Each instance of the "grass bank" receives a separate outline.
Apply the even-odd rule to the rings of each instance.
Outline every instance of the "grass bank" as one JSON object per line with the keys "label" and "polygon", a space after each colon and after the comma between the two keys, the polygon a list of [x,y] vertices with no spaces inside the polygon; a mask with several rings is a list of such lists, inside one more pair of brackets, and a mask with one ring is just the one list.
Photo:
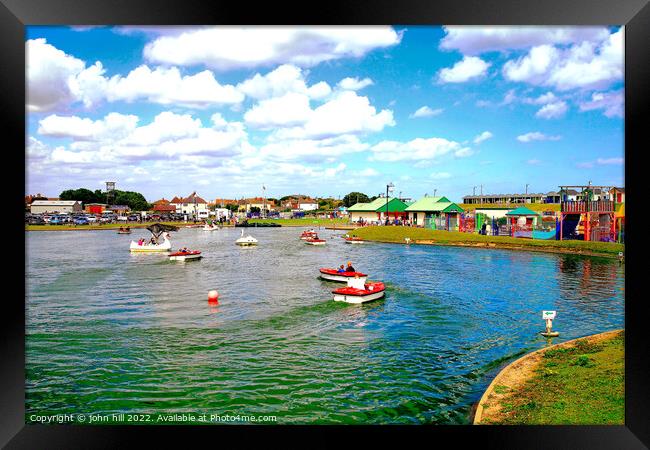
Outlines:
{"label": "grass bank", "polygon": [[405,238],[410,238],[412,243],[423,244],[465,246],[512,249],[589,255],[594,256],[617,257],[618,253],[624,250],[624,245],[616,243],[573,241],[538,240],[519,238],[514,238],[507,236],[487,236],[471,233],[451,232],[411,227],[389,226],[371,226],[357,229],[348,233],[370,241],[397,243],[405,244]]}
{"label": "grass bank", "polygon": [[618,330],[571,341],[535,352],[524,357],[509,366],[501,372],[487,390],[478,407],[475,423],[487,424],[530,425],[563,424],[579,425],[624,424],[624,331]]}
{"label": "grass bank", "polygon": [[325,226],[344,225],[348,223],[347,219],[328,219],[306,218],[300,218],[298,219],[253,219],[249,220],[249,223],[272,223],[279,224],[283,226],[307,227],[314,226]]}

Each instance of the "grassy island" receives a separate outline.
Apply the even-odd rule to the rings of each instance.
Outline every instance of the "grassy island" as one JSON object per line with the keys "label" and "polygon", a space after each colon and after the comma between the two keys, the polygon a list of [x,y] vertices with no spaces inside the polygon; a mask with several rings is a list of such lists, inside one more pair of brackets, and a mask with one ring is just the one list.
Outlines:
{"label": "grassy island", "polygon": [[477,409],[474,424],[542,425],[555,424],[580,425],[624,425],[624,330],[618,330],[571,341],[544,349],[525,356],[508,366],[497,376],[484,395]]}

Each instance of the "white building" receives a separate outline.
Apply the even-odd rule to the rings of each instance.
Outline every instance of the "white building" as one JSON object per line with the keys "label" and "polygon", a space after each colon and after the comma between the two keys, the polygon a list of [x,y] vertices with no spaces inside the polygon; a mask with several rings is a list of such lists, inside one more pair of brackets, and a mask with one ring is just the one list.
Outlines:
{"label": "white building", "polygon": [[53,213],[70,213],[82,211],[82,204],[80,201],[68,200],[34,200],[30,206],[30,211],[32,214]]}
{"label": "white building", "polygon": [[199,219],[203,219],[208,218],[210,213],[207,201],[198,196],[195,191],[191,195],[185,198],[174,197],[170,202],[176,209],[176,213],[186,215],[189,217],[195,217]]}
{"label": "white building", "polygon": [[313,200],[309,199],[304,199],[306,200],[299,200],[298,205],[298,209],[305,211],[310,211],[317,210],[319,206],[317,202]]}

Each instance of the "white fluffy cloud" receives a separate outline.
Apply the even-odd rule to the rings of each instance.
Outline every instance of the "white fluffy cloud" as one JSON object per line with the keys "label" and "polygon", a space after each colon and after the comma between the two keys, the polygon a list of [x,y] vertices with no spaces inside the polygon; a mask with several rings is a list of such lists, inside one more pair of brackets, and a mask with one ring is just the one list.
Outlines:
{"label": "white fluffy cloud", "polygon": [[455,64],[450,68],[445,68],[441,69],[438,75],[438,80],[443,83],[459,83],[483,76],[487,71],[491,64],[484,61],[481,58],[473,56],[464,56],[463,59]]}
{"label": "white fluffy cloud", "polygon": [[39,133],[44,136],[55,138],[69,138],[74,141],[67,147],[62,146],[55,149],[50,153],[50,161],[72,163],[100,163],[107,162],[118,164],[133,160],[154,160],[164,158],[178,159],[183,156],[202,155],[218,158],[232,156],[244,153],[248,147],[247,135],[242,124],[237,122],[225,123],[220,115],[212,115],[213,127],[204,127],[199,119],[194,119],[188,114],[181,115],[166,111],[157,115],[151,123],[137,127],[138,117],[111,113],[99,120],[70,116],[64,117],[56,115],[49,116],[39,121]]}
{"label": "white fluffy cloud", "polygon": [[411,118],[428,117],[435,116],[440,114],[445,110],[441,108],[433,109],[432,109],[428,106],[423,106],[410,115],[408,116]]}
{"label": "white fluffy cloud", "polygon": [[360,141],[356,136],[350,135],[345,135],[340,137],[318,140],[308,139],[286,140],[278,142],[271,142],[264,145],[259,149],[259,156],[265,159],[282,160],[300,160],[312,162],[320,162],[331,159],[335,159],[341,156],[364,151],[368,149],[369,145]]}
{"label": "white fluffy cloud", "polygon": [[375,49],[393,46],[401,41],[401,35],[390,27],[382,26],[358,27],[327,26],[315,27],[240,27],[229,26],[191,29],[176,35],[161,36],[146,45],[144,49],[144,58],[156,63],[187,66],[192,65],[203,65],[220,70],[227,70],[289,63],[304,67],[313,66],[321,62],[346,57],[359,57]]}
{"label": "white fluffy cloud", "polygon": [[302,69],[294,65],[289,64],[285,64],[278,67],[265,75],[257,74],[237,85],[237,89],[250,97],[257,99],[265,99],[273,97],[279,97],[289,93],[295,93],[304,94],[313,99],[320,99],[328,96],[331,92],[331,87],[325,82],[320,82],[308,87]]}
{"label": "white fluffy cloud", "polygon": [[547,104],[540,108],[535,115],[537,117],[546,119],[559,118],[563,117],[568,109],[567,103],[563,101],[560,101]]}
{"label": "white fluffy cloud", "polygon": [[584,41],[600,42],[607,38],[609,33],[605,27],[558,27],[536,26],[496,26],[492,27],[476,26],[447,26],[443,29],[446,33],[440,44],[440,48],[446,50],[457,50],[466,55],[476,55],[484,52],[523,49],[546,44],[563,44],[580,43]]}
{"label": "white fluffy cloud", "polygon": [[390,162],[401,161],[412,161],[435,160],[447,155],[455,154],[464,150],[460,143],[442,138],[417,138],[407,142],[389,141],[383,141],[371,147],[372,155],[371,160]]}
{"label": "white fluffy cloud", "polygon": [[[27,107],[29,111],[40,112],[67,109],[70,105],[80,102],[87,108],[106,100],[110,102],[144,100],[165,105],[171,104],[198,107],[204,107],[209,105],[236,104],[243,101],[244,94],[231,85],[222,85],[215,78],[213,73],[207,70],[191,75],[182,75],[179,69],[175,67],[166,68],[160,67],[152,69],[145,65],[139,66],[125,76],[117,75],[109,78],[104,75],[106,71],[99,60],[89,67],[82,61],[56,48],[41,38],[26,41],[27,65]],[[323,85],[316,88],[323,91]]]}
{"label": "white fluffy cloud", "polygon": [[175,67],[168,68],[158,67],[153,70],[143,65],[131,71],[126,77],[116,75],[109,80],[106,89],[106,96],[109,101],[123,100],[129,102],[140,99],[165,105],[176,104],[194,106],[198,107],[217,104],[234,104],[243,101],[244,95],[231,85],[221,85],[215,78],[212,72],[206,70],[193,75],[181,75],[180,70]]}
{"label": "white fluffy cloud", "polygon": [[328,101],[307,114],[303,125],[290,128],[283,128],[274,133],[274,139],[324,139],[347,134],[358,134],[381,131],[387,126],[391,126],[395,124],[392,111],[384,109],[378,112],[370,103],[367,97],[358,96],[355,91],[341,91]]}
{"label": "white fluffy cloud", "polygon": [[103,119],[94,121],[88,118],[81,118],[77,116],[68,116],[50,115],[39,121],[38,133],[43,136],[56,137],[68,137],[78,140],[87,140],[94,141],[104,139],[116,140],[127,136],[135,130],[139,119],[136,115],[125,115],[118,113],[110,113]]}
{"label": "white fluffy cloud", "polygon": [[588,89],[601,89],[623,79],[623,27],[600,43],[585,41],[565,49],[549,45],[534,46],[527,54],[517,59],[506,62],[503,67],[503,74],[509,80],[529,83],[535,85],[552,86],[561,91],[579,88]]}
{"label": "white fluffy cloud", "polygon": [[281,97],[266,99],[261,101],[255,106],[245,113],[244,119],[247,124],[253,127],[264,129],[275,127],[293,126],[305,124],[314,113],[310,107],[308,95],[295,93],[288,93]]}
{"label": "white fluffy cloud", "polygon": [[357,91],[366,87],[374,84],[370,78],[359,79],[355,77],[348,77],[341,80],[338,85],[341,89]]}
{"label": "white fluffy cloud", "polygon": [[27,87],[27,107],[30,112],[48,111],[67,106],[70,103],[83,100],[84,96],[79,94],[79,86],[95,85],[93,74],[101,73],[101,65],[86,69],[85,64],[82,60],[69,55],[47,43],[45,38],[27,40],[26,45]]}
{"label": "white fluffy cloud", "polygon": [[617,90],[619,91],[603,92],[596,92],[591,94],[591,100],[582,102],[579,105],[580,111],[587,111],[599,109],[602,109],[605,116],[610,118],[617,117],[623,117],[624,113],[624,101],[623,90]]}
{"label": "white fluffy cloud", "polygon": [[489,139],[493,137],[493,134],[489,131],[485,131],[475,137],[473,141],[473,143],[477,145],[484,141]]}
{"label": "white fluffy cloud", "polygon": [[562,136],[552,136],[546,135],[540,132],[530,132],[516,137],[518,141],[526,143],[534,141],[553,141],[560,140]]}

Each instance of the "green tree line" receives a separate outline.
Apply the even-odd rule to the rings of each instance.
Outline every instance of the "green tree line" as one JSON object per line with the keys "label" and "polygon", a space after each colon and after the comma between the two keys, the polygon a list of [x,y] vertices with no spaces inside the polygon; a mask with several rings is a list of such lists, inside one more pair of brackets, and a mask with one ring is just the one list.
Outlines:
{"label": "green tree line", "polygon": [[[145,197],[139,192],[115,190],[113,204],[118,205],[127,205],[132,211],[144,211],[152,209],[152,205],[146,201]],[[74,200],[82,202],[83,204],[92,203],[106,203],[107,200],[106,193],[98,189],[94,191],[84,188],[65,190],[58,196],[62,200]]]}

